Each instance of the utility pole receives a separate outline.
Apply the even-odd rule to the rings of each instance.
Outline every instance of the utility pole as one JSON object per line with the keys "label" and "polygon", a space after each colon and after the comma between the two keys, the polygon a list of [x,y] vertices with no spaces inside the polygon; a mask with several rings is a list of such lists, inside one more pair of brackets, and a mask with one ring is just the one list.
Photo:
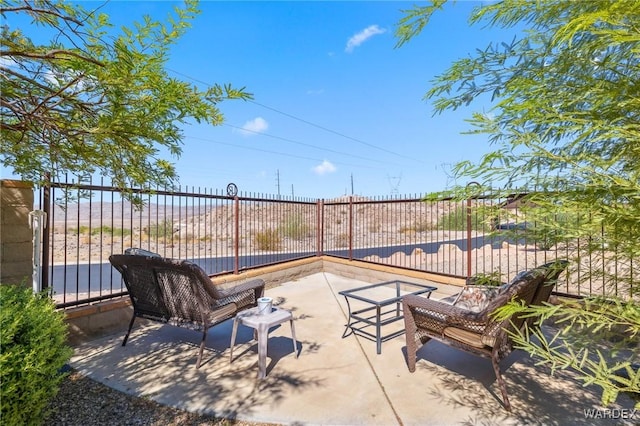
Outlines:
{"label": "utility pole", "polygon": [[291,188],[291,195],[293,199],[294,196],[294,186],[292,183]]}
{"label": "utility pole", "polygon": [[354,195],[354,186],[353,173],[351,173],[351,195]]}
{"label": "utility pole", "polygon": [[276,178],[277,187],[277,191],[278,199],[280,199],[280,180],[279,169],[277,169]]}

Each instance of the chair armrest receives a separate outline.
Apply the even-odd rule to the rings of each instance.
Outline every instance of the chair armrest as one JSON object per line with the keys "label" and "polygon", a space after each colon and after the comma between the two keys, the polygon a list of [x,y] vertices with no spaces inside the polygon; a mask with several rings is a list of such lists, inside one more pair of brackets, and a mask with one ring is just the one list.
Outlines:
{"label": "chair armrest", "polygon": [[455,321],[456,324],[459,318],[469,321],[481,322],[482,323],[486,322],[486,315],[482,312],[475,312],[440,301],[414,295],[408,295],[403,298],[403,304],[405,304],[409,310],[413,311],[418,308],[418,313],[442,318],[444,322]]}
{"label": "chair armrest", "polygon": [[264,281],[260,279],[255,279],[224,289],[220,289],[216,292],[218,297],[212,299],[213,309],[230,304],[233,304],[237,311],[252,307],[257,305],[258,298],[262,296],[264,292]]}
{"label": "chair armrest", "polygon": [[482,333],[488,324],[489,319],[486,312],[475,312],[446,303],[414,295],[408,295],[403,298],[403,306],[405,315],[410,315],[416,317],[427,317],[428,321],[413,320],[417,324],[423,324],[425,327],[430,328],[434,331],[439,332],[445,328],[451,326],[462,328],[478,333]]}
{"label": "chair armrest", "polygon": [[251,290],[264,289],[265,284],[264,280],[260,279],[256,279],[235,285],[231,287],[219,289],[219,292],[223,298],[231,296]]}

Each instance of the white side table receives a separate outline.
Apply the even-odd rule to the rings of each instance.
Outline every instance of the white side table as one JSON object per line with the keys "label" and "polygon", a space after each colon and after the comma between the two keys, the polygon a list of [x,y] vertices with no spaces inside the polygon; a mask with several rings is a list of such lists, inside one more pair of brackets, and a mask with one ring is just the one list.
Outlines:
{"label": "white side table", "polygon": [[268,337],[268,333],[270,328],[289,320],[292,334],[294,352],[297,359],[298,355],[296,345],[296,340],[292,312],[278,308],[273,308],[271,313],[260,315],[257,306],[239,313],[234,317],[231,341],[231,345],[230,364],[233,360],[233,350],[235,343],[237,328],[239,323],[252,328],[257,331],[259,364],[258,379],[266,378],[266,361]]}

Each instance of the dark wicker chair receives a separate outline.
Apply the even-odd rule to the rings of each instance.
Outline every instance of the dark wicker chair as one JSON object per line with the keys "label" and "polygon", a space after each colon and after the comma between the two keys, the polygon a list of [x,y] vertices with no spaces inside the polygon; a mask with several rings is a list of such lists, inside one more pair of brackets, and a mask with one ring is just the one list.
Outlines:
{"label": "dark wicker chair", "polygon": [[560,274],[566,270],[569,262],[566,260],[556,260],[537,267],[543,270],[546,276],[544,281],[538,288],[531,304],[534,305],[539,305],[549,300],[551,294],[557,283]]}
{"label": "dark wicker chair", "polygon": [[504,285],[496,297],[490,300],[484,309],[476,312],[457,306],[449,302],[408,295],[403,298],[403,305],[406,336],[407,363],[410,372],[415,372],[416,354],[419,347],[431,339],[437,340],[452,347],[477,355],[491,359],[493,367],[501,392],[505,408],[510,411],[511,407],[509,402],[505,383],[500,372],[499,363],[514,349],[508,331],[521,328],[528,319],[517,317],[498,322],[491,315],[495,310],[512,300],[523,301],[528,304],[547,302],[558,276],[567,266],[567,261],[556,261],[519,274],[508,284]]}
{"label": "dark wicker chair", "polygon": [[208,275],[197,265],[188,261],[175,260],[152,255],[126,255],[111,255],[108,260],[122,275],[132,303],[134,312],[122,344],[124,347],[137,317],[202,331],[202,338],[196,368],[200,367],[208,329],[232,317],[239,311],[257,306],[257,299],[263,295],[265,282],[259,278],[226,288],[214,285]]}

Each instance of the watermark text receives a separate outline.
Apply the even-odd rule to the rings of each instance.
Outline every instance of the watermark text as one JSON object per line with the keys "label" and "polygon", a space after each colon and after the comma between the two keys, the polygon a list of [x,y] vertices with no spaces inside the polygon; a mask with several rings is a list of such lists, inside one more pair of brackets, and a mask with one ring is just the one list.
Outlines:
{"label": "watermark text", "polygon": [[586,419],[617,419],[632,420],[636,419],[640,420],[640,410],[636,409],[584,409],[584,415]]}

